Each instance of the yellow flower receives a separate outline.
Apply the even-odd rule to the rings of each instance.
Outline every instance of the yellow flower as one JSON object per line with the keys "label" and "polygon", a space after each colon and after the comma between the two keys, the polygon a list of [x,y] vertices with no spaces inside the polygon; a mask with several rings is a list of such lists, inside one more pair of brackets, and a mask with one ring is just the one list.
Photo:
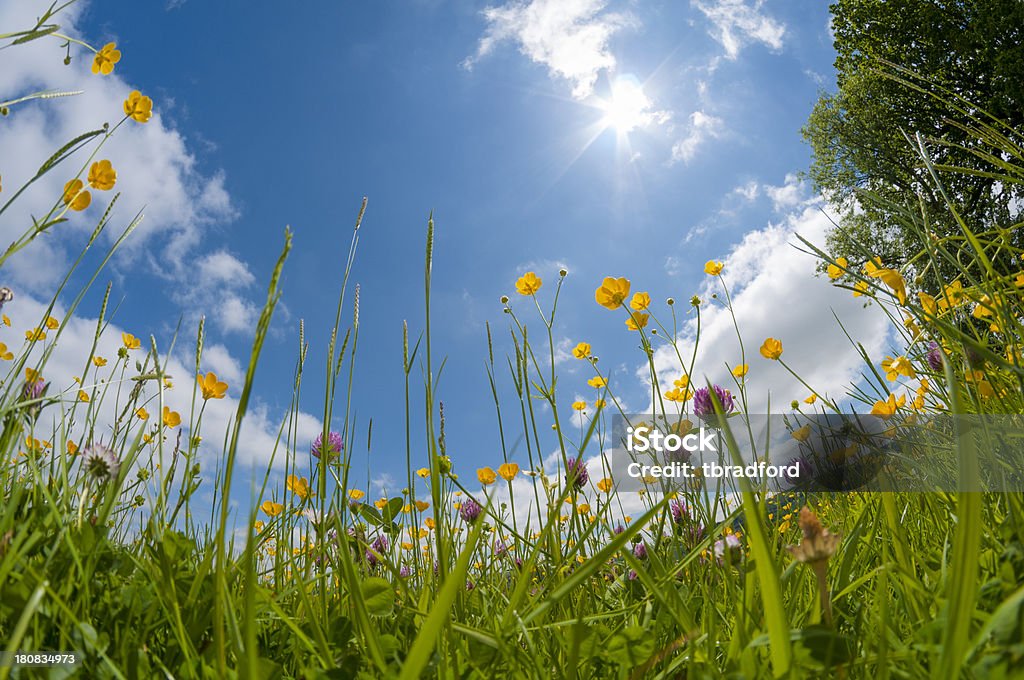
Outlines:
{"label": "yellow flower", "polygon": [[600,389],[606,387],[607,383],[606,379],[600,376],[595,377],[590,379],[587,382],[588,385],[596,389]]}
{"label": "yellow flower", "polygon": [[308,479],[291,474],[286,477],[286,488],[294,494],[305,500],[310,496],[309,484]]}
{"label": "yellow flower", "polygon": [[73,456],[77,454],[79,450],[79,446],[72,440],[68,440],[66,444],[66,449],[68,454]]}
{"label": "yellow flower", "polygon": [[572,402],[572,407],[574,410],[581,411],[585,410],[588,404],[584,401],[580,400]]}
{"label": "yellow flower", "polygon": [[881,366],[885,372],[888,381],[896,381],[899,375],[903,375],[908,378],[916,378],[916,373],[911,363],[906,357],[902,356],[895,358],[887,356],[881,363]]}
{"label": "yellow flower", "polygon": [[876,401],[872,408],[871,415],[880,416],[883,420],[887,420],[893,416],[900,407],[904,406],[906,399],[905,395],[901,395],[898,399],[890,393],[886,401]]}
{"label": "yellow flower", "polygon": [[168,406],[163,406],[162,419],[163,423],[166,427],[173,428],[179,426],[181,422],[181,417],[179,413],[171,410]]}
{"label": "yellow flower", "polygon": [[122,332],[122,339],[124,347],[129,350],[136,349],[140,348],[141,344],[140,340],[133,335],[129,333]]}
{"label": "yellow flower", "polygon": [[590,505],[586,503],[582,503],[576,506],[576,511],[580,514],[586,514],[590,512]]}
{"label": "yellow flower", "polygon": [[719,261],[708,260],[704,268],[705,273],[711,276],[719,276],[724,268],[724,264]]}
{"label": "yellow flower", "polygon": [[88,403],[90,401],[90,397],[88,393],[83,390],[79,390],[78,397],[79,401]]}
{"label": "yellow flower", "polygon": [[84,183],[79,179],[74,179],[67,182],[64,187],[63,199],[63,203],[72,210],[77,211],[81,211],[87,208],[91,202],[91,193],[84,189]]}
{"label": "yellow flower", "polygon": [[895,270],[887,268],[881,266],[881,261],[877,257],[865,264],[865,271],[869,277],[881,279],[886,286],[893,290],[901,304],[905,304],[907,295],[905,282],[902,276]]}
{"label": "yellow flower", "polygon": [[168,378],[165,377],[163,381],[164,388],[170,390],[168,389],[173,389],[173,385],[172,381]]}
{"label": "yellow flower", "polygon": [[43,379],[41,375],[38,371],[31,368],[26,367],[25,370],[26,381],[31,382],[35,382]]}
{"label": "yellow flower", "polygon": [[922,292],[918,292],[918,298],[922,308],[929,315],[937,315],[937,303],[934,297],[929,294]]}
{"label": "yellow flower", "polygon": [[377,509],[382,509],[387,505],[388,501],[386,498],[381,498],[376,501],[375,502],[374,504]]}
{"label": "yellow flower", "polygon": [[277,503],[267,500],[261,505],[261,509],[270,517],[274,517],[278,515],[283,511],[285,506],[283,504]]}
{"label": "yellow flower", "polygon": [[140,407],[140,408],[136,410],[135,415],[140,419],[144,420],[148,419],[149,415],[147,411],[144,407]]}
{"label": "yellow flower", "polygon": [[628,329],[635,331],[645,327],[647,324],[649,319],[649,315],[645,313],[632,312],[629,318],[625,322]]}
{"label": "yellow flower", "polygon": [[770,337],[765,340],[760,349],[761,356],[771,360],[778,360],[783,352],[782,342],[777,339]]}
{"label": "yellow flower", "polygon": [[2,319],[3,326],[9,327],[11,326],[11,322],[9,317],[5,314],[4,313],[0,319]]}
{"label": "yellow flower", "polygon": [[597,484],[597,488],[601,491],[607,493],[610,491],[613,485],[613,482],[611,478],[602,478]]}
{"label": "yellow flower", "polygon": [[792,432],[792,437],[798,441],[803,442],[807,441],[810,436],[811,432],[811,428],[810,424],[805,424],[805,425]]}
{"label": "yellow flower", "polygon": [[253,524],[254,531],[258,533],[263,531],[265,526],[264,522],[260,520],[256,520]]}
{"label": "yellow flower", "polygon": [[124,103],[124,111],[127,116],[140,123],[145,123],[150,120],[152,113],[153,101],[147,96],[143,96],[139,91],[133,90]]}
{"label": "yellow flower", "polygon": [[95,54],[91,69],[93,74],[109,75],[114,69],[114,65],[120,61],[121,57],[121,52],[116,49],[116,44],[112,42],[105,45]]}
{"label": "yellow flower", "polygon": [[572,351],[573,356],[578,359],[584,359],[590,356],[591,352],[591,345],[585,342],[580,342]]}
{"label": "yellow flower", "polygon": [[419,477],[424,478],[428,478],[430,473],[429,469],[424,467],[417,470],[416,473]]}
{"label": "yellow flower", "polygon": [[846,258],[840,257],[836,259],[835,264],[829,264],[827,268],[827,274],[830,280],[836,280],[841,276],[848,266],[848,262]]}
{"label": "yellow flower", "polygon": [[595,408],[599,410],[605,407],[607,402],[603,399],[597,399],[594,403]]}
{"label": "yellow flower", "polygon": [[738,364],[732,371],[732,375],[737,378],[743,378],[748,372],[749,367],[748,364]]}
{"label": "yellow flower", "polygon": [[365,494],[362,490],[358,489],[350,489],[348,492],[350,499],[354,501],[358,501],[364,498]]}
{"label": "yellow flower", "polygon": [[675,386],[681,389],[686,389],[689,385],[689,378],[687,375],[683,375],[683,376],[673,382]]}
{"label": "yellow flower", "polygon": [[542,280],[532,271],[525,274],[517,280],[515,285],[518,293],[525,296],[533,295],[542,287]]}
{"label": "yellow flower", "polygon": [[88,182],[91,187],[98,190],[109,190],[113,188],[116,182],[117,174],[109,160],[103,160],[92,163],[88,177]]}
{"label": "yellow flower", "polygon": [[436,525],[434,518],[430,517],[424,518],[424,524],[429,530],[433,530]]}
{"label": "yellow flower", "polygon": [[647,309],[650,304],[650,295],[646,292],[639,292],[634,294],[629,305],[633,310],[642,311]]}
{"label": "yellow flower", "polygon": [[612,310],[618,309],[623,303],[630,291],[630,281],[625,278],[620,278],[606,277],[601,284],[595,291],[595,299],[597,303],[606,308]]}
{"label": "yellow flower", "polygon": [[37,327],[31,330],[25,332],[26,340],[33,342],[40,340],[44,340],[46,337],[46,332]]}
{"label": "yellow flower", "polygon": [[813,404],[815,403],[817,399],[817,394],[813,394],[804,399],[804,402],[808,404]]}
{"label": "yellow flower", "polygon": [[402,542],[401,545],[402,549],[406,550],[407,551],[411,550],[415,547],[412,543],[406,542]]}
{"label": "yellow flower", "polygon": [[12,360],[14,356],[12,352],[9,351],[5,343],[0,342],[0,359],[7,361]]}
{"label": "yellow flower", "polygon": [[686,388],[674,388],[666,391],[663,395],[665,399],[672,402],[681,403],[688,400],[693,396],[690,390]]}
{"label": "yellow flower", "polygon": [[498,474],[505,480],[510,482],[518,474],[520,467],[515,463],[505,463],[498,467]]}
{"label": "yellow flower", "polygon": [[496,473],[491,467],[484,467],[477,470],[477,476],[482,485],[490,485],[496,481]]}
{"label": "yellow flower", "polygon": [[51,330],[57,329],[61,323],[57,319],[48,316],[45,322],[46,327]]}
{"label": "yellow flower", "polygon": [[426,510],[430,506],[429,502],[425,501],[421,501],[417,500],[415,503],[417,510],[421,512]]}
{"label": "yellow flower", "polygon": [[202,393],[203,400],[214,399],[220,399],[224,398],[228,387],[227,383],[218,380],[216,374],[212,372],[208,372],[205,376],[197,376],[197,381]]}
{"label": "yellow flower", "polygon": [[869,284],[865,281],[857,281],[854,285],[853,297],[858,297],[863,295],[867,293],[869,288]]}
{"label": "yellow flower", "polygon": [[100,356],[92,356],[92,363],[97,367],[103,367],[108,363],[106,359]]}

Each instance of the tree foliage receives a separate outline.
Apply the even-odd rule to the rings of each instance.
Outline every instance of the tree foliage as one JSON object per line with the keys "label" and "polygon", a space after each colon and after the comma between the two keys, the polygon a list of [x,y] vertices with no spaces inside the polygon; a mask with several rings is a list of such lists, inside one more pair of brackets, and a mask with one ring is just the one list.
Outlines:
{"label": "tree foliage", "polygon": [[903,264],[923,248],[921,233],[928,232],[939,238],[959,233],[943,198],[925,178],[927,171],[911,141],[918,132],[928,143],[930,157],[936,165],[960,167],[966,171],[943,174],[947,198],[979,228],[1011,225],[1017,218],[1015,207],[1024,195],[1024,185],[972,173],[993,171],[992,163],[977,153],[984,144],[974,132],[976,118],[1000,120],[1017,141],[1024,122],[1024,3],[1020,0],[840,0],[831,6],[836,53],[837,91],[821,95],[802,133],[813,149],[814,161],[808,174],[816,189],[841,210],[839,228],[832,231],[828,245],[833,253],[857,262],[867,252],[878,254],[886,263]]}

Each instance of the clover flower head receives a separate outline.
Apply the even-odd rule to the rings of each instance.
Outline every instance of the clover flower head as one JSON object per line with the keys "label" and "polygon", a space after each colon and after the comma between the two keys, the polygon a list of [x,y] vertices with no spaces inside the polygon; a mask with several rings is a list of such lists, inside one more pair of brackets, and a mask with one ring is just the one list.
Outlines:
{"label": "clover flower head", "polygon": [[633,553],[636,558],[641,559],[647,559],[648,555],[648,551],[645,542],[641,542],[635,544],[633,548]]}
{"label": "clover flower head", "polygon": [[713,546],[713,553],[720,563],[724,563],[728,557],[729,562],[735,562],[740,555],[741,543],[738,537],[732,534],[729,534],[715,542]]}
{"label": "clover flower head", "polygon": [[689,510],[684,502],[677,500],[670,501],[670,510],[674,524],[680,524],[689,519]]}
{"label": "clover flower head", "polygon": [[942,370],[943,366],[942,350],[937,342],[931,341],[929,344],[929,349],[926,355],[926,359],[928,364],[933,370],[938,371]]}
{"label": "clover flower head", "polygon": [[463,520],[469,523],[473,523],[478,519],[482,512],[482,508],[476,501],[469,499],[461,504],[459,508],[459,513]]}
{"label": "clover flower head", "polygon": [[580,457],[578,458],[570,458],[567,462],[567,468],[566,475],[568,483],[576,489],[581,489],[589,482],[589,475],[584,460]]}
{"label": "clover flower head", "polygon": [[83,463],[84,468],[90,476],[99,481],[106,481],[115,477],[119,474],[120,463],[113,450],[101,444],[95,444],[85,449]]}
{"label": "clover flower head", "polygon": [[[703,387],[696,390],[694,394],[693,408],[696,415],[703,418],[710,415],[714,415],[715,411],[714,404],[712,400],[711,392],[707,387]],[[732,411],[734,407],[734,400],[729,390],[713,384],[713,389],[721,406],[724,413],[728,413]]]}
{"label": "clover flower head", "polygon": [[319,458],[324,454],[329,459],[333,456],[339,454],[344,448],[344,444],[340,433],[331,430],[328,435],[327,447],[324,447],[322,433],[318,434],[311,448],[311,452],[314,457]]}

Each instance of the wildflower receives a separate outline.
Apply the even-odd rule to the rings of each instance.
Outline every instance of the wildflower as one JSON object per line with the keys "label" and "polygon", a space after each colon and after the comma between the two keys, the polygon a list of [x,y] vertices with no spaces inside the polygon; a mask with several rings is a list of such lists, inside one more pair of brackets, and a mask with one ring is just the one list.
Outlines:
{"label": "wildflower", "polygon": [[486,486],[496,482],[496,475],[493,469],[489,467],[484,467],[477,470],[477,476],[480,483]]}
{"label": "wildflower", "polygon": [[690,381],[688,375],[685,374],[673,382],[674,386],[682,389],[686,389],[689,385]]}
{"label": "wildflower", "polygon": [[816,394],[812,394],[803,400],[805,403],[810,405],[815,403],[817,399],[818,398]]}
{"label": "wildflower", "polygon": [[943,366],[943,353],[938,343],[932,340],[929,344],[929,349],[926,355],[926,359],[928,364],[933,370],[938,371],[942,370]]}
{"label": "wildflower", "polygon": [[805,425],[797,429],[792,432],[792,437],[796,440],[800,442],[806,442],[809,438],[812,430],[810,424],[805,424]]}
{"label": "wildflower", "polygon": [[118,476],[120,463],[113,450],[101,444],[95,444],[86,448],[82,465],[89,475],[99,481],[107,481]]}
{"label": "wildflower", "polygon": [[670,510],[673,522],[676,524],[680,524],[689,519],[689,512],[686,504],[678,500],[674,500],[670,502]]}
{"label": "wildflower", "polygon": [[610,478],[602,478],[597,484],[597,488],[604,493],[608,493],[612,488],[613,484],[613,480]]}
{"label": "wildflower", "polygon": [[748,372],[749,368],[749,364],[740,364],[732,369],[732,374],[735,378],[740,379],[745,377]]}
{"label": "wildflower", "polygon": [[92,363],[97,367],[103,367],[108,363],[107,359],[100,356],[92,356]]}
{"label": "wildflower", "polygon": [[842,275],[848,266],[848,262],[846,258],[842,257],[836,259],[834,264],[829,264],[827,268],[827,274],[830,280],[836,280]]}
{"label": "wildflower", "polygon": [[630,290],[630,281],[625,278],[620,278],[606,277],[601,284],[595,291],[595,299],[598,304],[610,310],[615,310],[619,308],[629,294]]}
{"label": "wildflower", "polygon": [[133,90],[124,103],[124,111],[127,117],[131,118],[139,123],[145,123],[150,120],[152,113],[153,102],[148,96],[144,96],[137,90]]}
{"label": "wildflower", "polygon": [[25,332],[25,336],[27,341],[33,342],[43,340],[46,338],[46,332],[38,327],[31,330]]}
{"label": "wildflower", "polygon": [[[715,408],[712,398],[712,392],[706,387],[701,387],[694,394],[694,398],[693,411],[696,416],[703,417],[715,414]],[[717,385],[712,385],[714,394],[724,413],[730,413],[734,407],[734,402],[731,394],[728,390]]]}
{"label": "wildflower", "polygon": [[60,323],[57,319],[51,316],[48,316],[45,322],[46,327],[51,330],[55,330],[59,327]]}
{"label": "wildflower", "polygon": [[417,470],[416,473],[420,478],[428,478],[430,473],[428,468],[424,467]]}
{"label": "wildflower", "polygon": [[585,342],[580,342],[572,351],[573,356],[578,359],[585,359],[591,355],[591,345]]}
{"label": "wildflower", "polygon": [[204,400],[224,398],[228,387],[227,383],[218,380],[216,374],[212,372],[208,372],[205,376],[197,376],[197,382],[199,386]]}
{"label": "wildflower", "polygon": [[568,458],[566,472],[567,483],[577,489],[581,489],[586,485],[589,480],[589,475],[582,457],[578,458]]}
{"label": "wildflower", "polygon": [[783,352],[782,344],[780,340],[770,337],[765,340],[760,349],[761,356],[771,360],[778,360],[781,356]]}
{"label": "wildflower", "polygon": [[328,459],[340,453],[344,448],[344,444],[340,433],[331,430],[328,434],[328,440],[325,448],[322,438],[323,436],[322,432],[318,434],[311,448],[311,453],[315,458],[320,458],[322,454]]}
{"label": "wildflower", "polygon": [[858,297],[863,295],[867,293],[869,286],[868,282],[862,280],[858,281],[854,284],[854,289],[853,296]]}
{"label": "wildflower", "polygon": [[887,420],[893,416],[899,408],[905,405],[906,398],[903,394],[897,399],[895,395],[889,394],[887,400],[883,401],[879,400],[874,403],[871,414],[881,417],[883,420]]}
{"label": "wildflower", "polygon": [[532,271],[526,273],[516,281],[516,289],[519,294],[526,296],[535,294],[542,287],[542,280]]}
{"label": "wildflower", "polygon": [[894,381],[901,375],[910,378],[916,378],[916,373],[911,363],[906,357],[902,356],[895,358],[887,356],[880,364],[885,372],[888,381]]}
{"label": "wildflower", "polygon": [[636,558],[643,560],[647,559],[648,555],[648,551],[645,543],[641,542],[635,544],[633,548],[633,553]]}
{"label": "wildflower", "polygon": [[580,400],[572,402],[572,407],[574,410],[581,411],[585,410],[587,406],[587,402]]}
{"label": "wildflower", "polygon": [[83,390],[79,390],[78,397],[79,401],[87,403],[90,401],[90,395]]}
{"label": "wildflower", "polygon": [[418,511],[422,512],[429,508],[430,504],[428,503],[430,502],[417,500],[415,501],[415,505]]}
{"label": "wildflower", "polygon": [[300,478],[292,474],[287,476],[286,481],[286,488],[294,494],[300,497],[300,499],[304,500],[310,497],[309,481],[304,477]]}
{"label": "wildflower", "polygon": [[472,499],[463,502],[459,508],[459,514],[464,521],[468,523],[473,523],[478,519],[482,511],[482,507]]}
{"label": "wildflower", "polygon": [[597,399],[594,403],[594,407],[598,410],[603,409],[606,405],[606,400],[604,399]]}
{"label": "wildflower", "polygon": [[383,497],[374,502],[375,507],[379,510],[381,510],[389,504],[387,499]]}
{"label": "wildflower", "polygon": [[586,503],[582,503],[575,507],[578,514],[585,515],[590,512],[590,505]]}
{"label": "wildflower", "polygon": [[433,517],[428,517],[424,519],[424,524],[428,530],[432,530],[437,526],[435,521]]}
{"label": "wildflower", "polygon": [[905,282],[902,276],[895,270],[883,267],[881,265],[880,259],[877,257],[865,264],[865,272],[869,277],[881,279],[886,286],[892,289],[901,304],[905,304],[907,295]]}
{"label": "wildflower", "polygon": [[649,319],[649,315],[644,313],[633,312],[625,322],[625,324],[629,330],[635,331],[640,329],[646,327]]}
{"label": "wildflower", "polygon": [[66,448],[68,455],[73,456],[77,454],[79,450],[79,446],[72,440],[68,440],[66,443]]}
{"label": "wildflower", "polygon": [[600,389],[606,387],[607,383],[606,379],[600,376],[595,377],[590,379],[587,382],[588,385],[596,389]]}
{"label": "wildflower", "polygon": [[727,562],[731,564],[737,562],[741,554],[741,543],[739,538],[734,534],[729,534],[714,543],[712,551],[720,564]]}
{"label": "wildflower", "polygon": [[687,401],[692,397],[692,392],[687,389],[682,389],[674,388],[666,391],[663,395],[664,398],[669,401],[679,403]]}
{"label": "wildflower", "polygon": [[21,395],[23,400],[28,401],[32,401],[40,399],[46,394],[49,384],[42,379],[37,372],[31,369],[26,369],[26,381],[23,385]]}
{"label": "wildflower", "polygon": [[704,270],[707,275],[714,276],[720,276],[720,275],[724,268],[723,262],[710,260],[705,264]]}
{"label": "wildflower", "polygon": [[114,65],[120,61],[121,57],[121,52],[116,49],[116,44],[112,42],[105,45],[95,54],[91,69],[93,74],[108,75],[114,70]]}
{"label": "wildflower", "polygon": [[505,463],[499,466],[498,473],[502,478],[509,482],[510,482],[515,478],[519,471],[519,466],[515,463]]}
{"label": "wildflower", "polygon": [[64,204],[74,211],[81,211],[86,209],[91,203],[91,193],[84,189],[84,183],[79,179],[74,179],[69,181],[65,184],[62,199]]}
{"label": "wildflower", "polygon": [[100,160],[92,164],[87,179],[88,183],[93,189],[102,190],[109,190],[113,188],[116,182],[117,176],[116,171],[109,160]]}
{"label": "wildflower", "polygon": [[370,567],[376,566],[382,558],[384,553],[388,550],[389,544],[387,538],[382,535],[376,538],[369,547],[365,554],[367,562]]}
{"label": "wildflower", "polygon": [[135,414],[139,419],[144,420],[148,419],[149,415],[147,410],[143,407],[138,408],[135,413]]}
{"label": "wildflower", "polygon": [[823,527],[817,516],[805,506],[800,512],[798,523],[802,532],[802,538],[800,544],[796,546],[788,546],[787,549],[797,561],[811,565],[816,575],[825,619],[828,624],[831,620],[831,606],[826,578],[826,561],[838,551],[840,536]]}
{"label": "wildflower", "polygon": [[181,423],[181,417],[179,413],[171,410],[168,406],[163,406],[162,421],[164,425],[169,428],[173,428],[179,426]]}
{"label": "wildflower", "polygon": [[634,294],[630,302],[630,306],[633,310],[640,311],[646,310],[650,304],[650,295],[646,292],[639,292]]}
{"label": "wildflower", "polygon": [[348,492],[350,499],[354,501],[359,501],[364,498],[365,494],[362,490],[358,489],[350,489]]}
{"label": "wildflower", "polygon": [[122,341],[125,349],[131,350],[140,348],[141,344],[140,340],[132,334],[128,333],[122,332]]}
{"label": "wildflower", "polygon": [[262,520],[256,520],[253,524],[254,531],[258,533],[263,531],[265,524]]}
{"label": "wildflower", "polygon": [[11,361],[14,357],[13,353],[9,351],[5,343],[0,342],[0,359],[6,361]]}

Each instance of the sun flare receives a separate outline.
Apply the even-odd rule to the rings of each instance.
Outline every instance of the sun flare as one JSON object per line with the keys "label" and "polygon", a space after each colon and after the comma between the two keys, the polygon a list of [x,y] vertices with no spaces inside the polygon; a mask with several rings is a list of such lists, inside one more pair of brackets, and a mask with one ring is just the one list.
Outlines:
{"label": "sun flare", "polygon": [[604,127],[612,127],[621,135],[649,124],[653,119],[652,103],[644,91],[642,85],[633,78],[625,77],[619,77],[612,83],[609,97],[600,101],[598,106],[604,113],[602,120]]}

